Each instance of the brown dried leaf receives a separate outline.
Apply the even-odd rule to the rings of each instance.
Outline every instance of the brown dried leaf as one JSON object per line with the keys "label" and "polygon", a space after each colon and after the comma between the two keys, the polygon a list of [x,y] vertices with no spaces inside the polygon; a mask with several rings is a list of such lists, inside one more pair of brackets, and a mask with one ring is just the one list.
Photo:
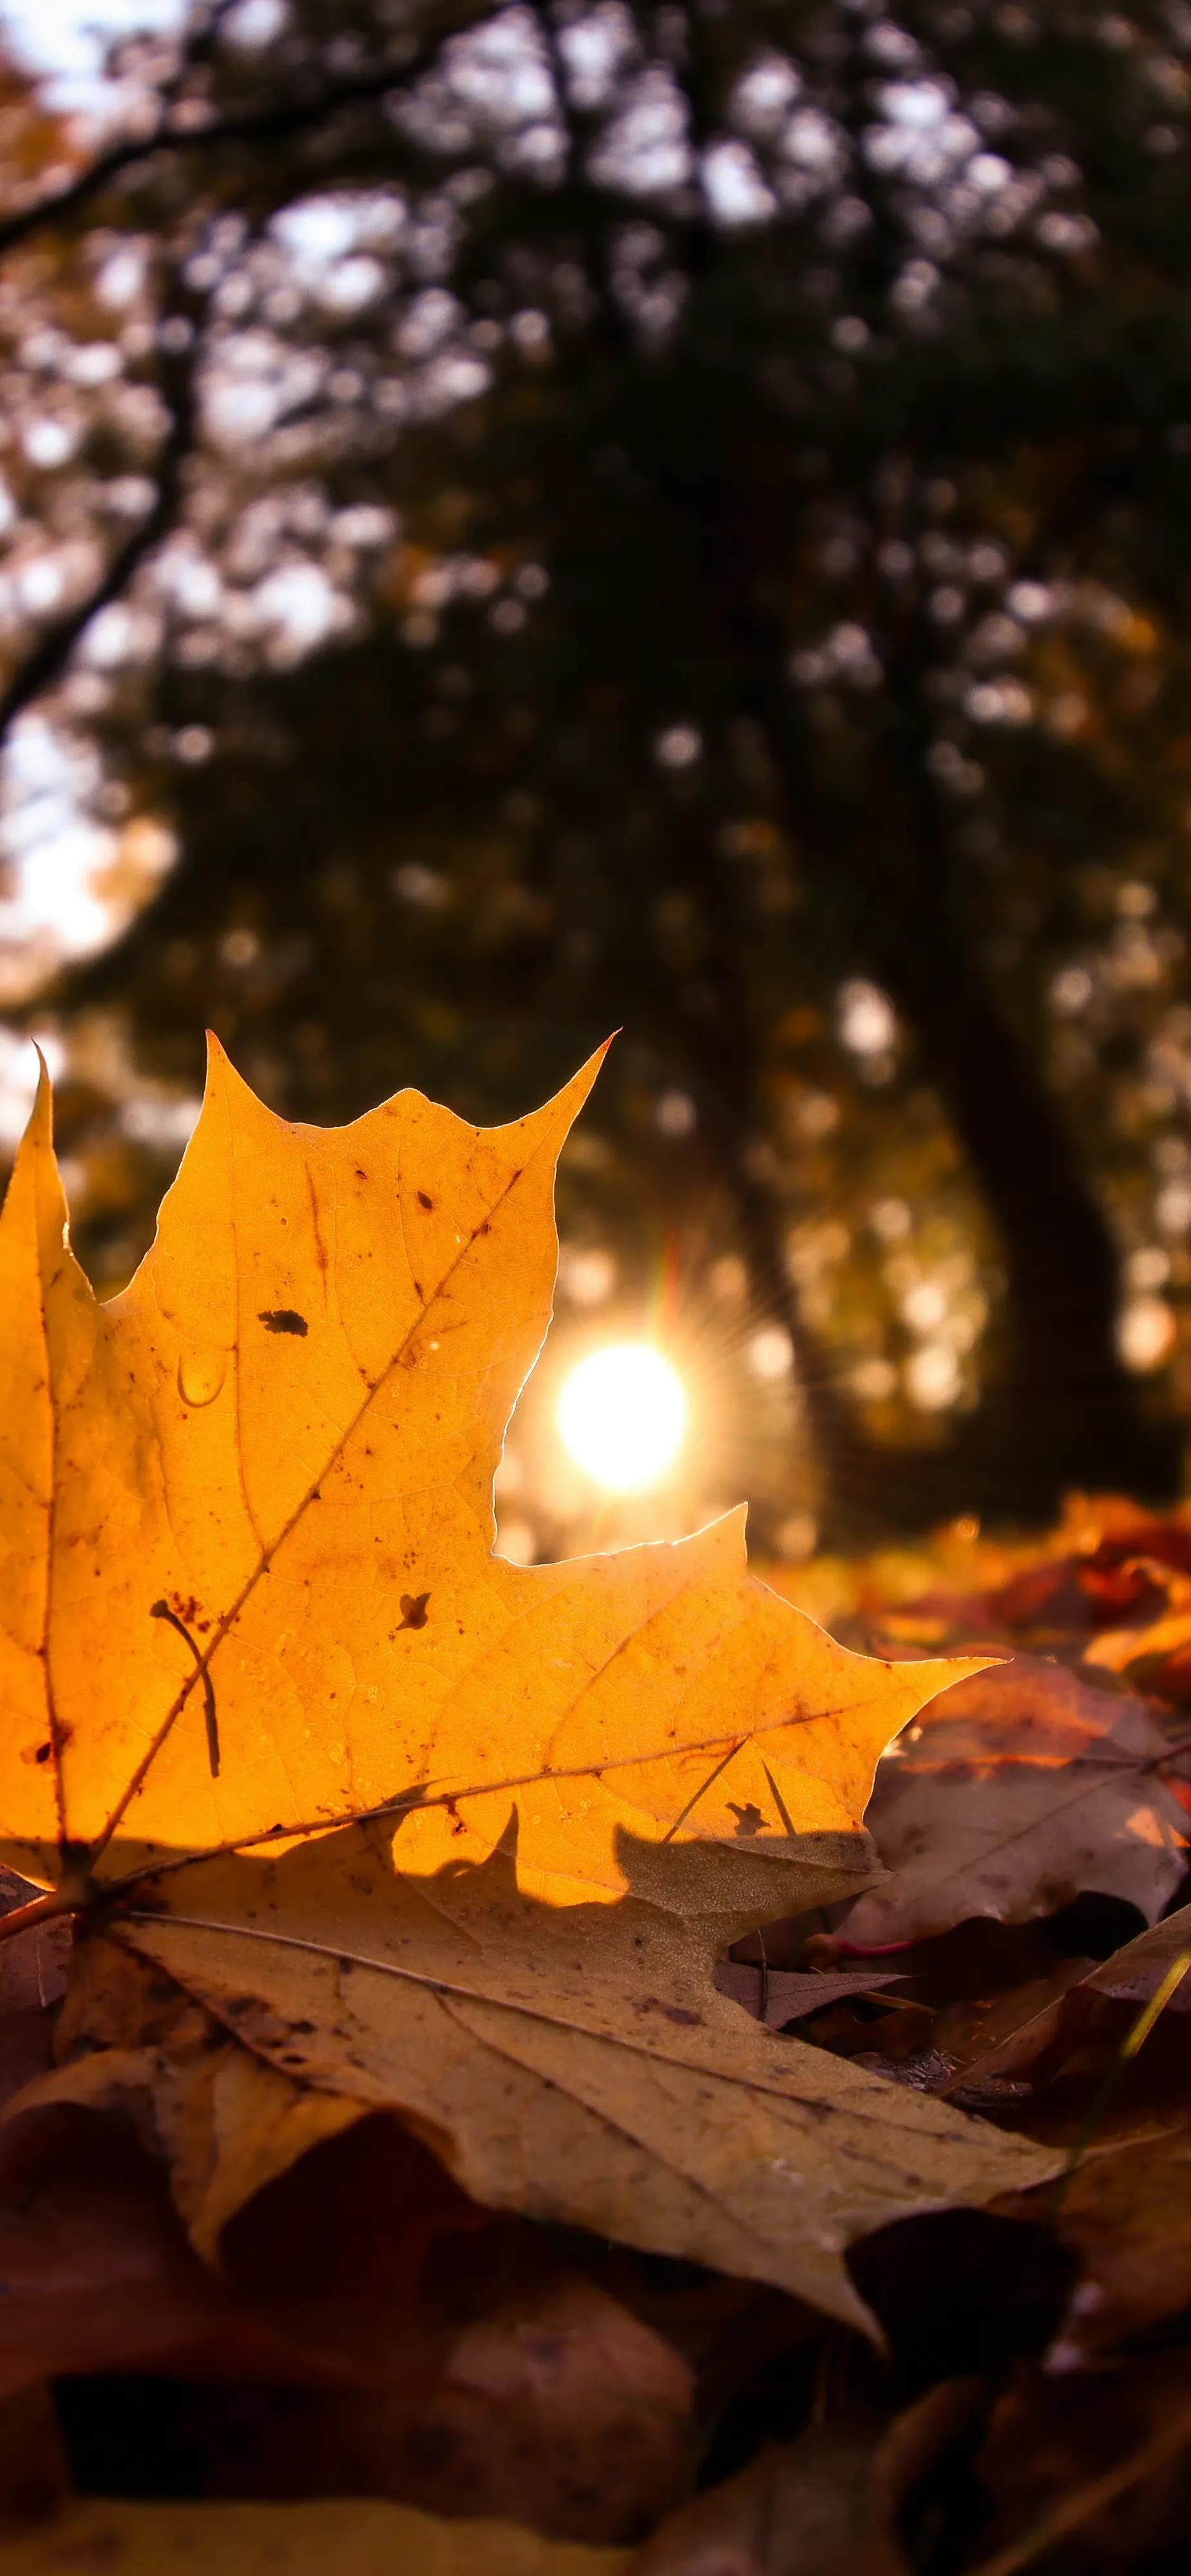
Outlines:
{"label": "brown dried leaf", "polygon": [[[1079,1978],[970,2065],[967,2078],[990,2084],[1024,2077],[1043,2082],[1061,2069],[1066,2055],[1077,2049],[1086,2057],[1094,2047],[1098,2067],[1113,2061],[1140,2008],[1149,2002],[1171,1969],[1191,1946],[1191,1905],[1163,1919]],[[1164,2009],[1175,2016],[1191,2014],[1191,1979],[1188,1975],[1175,1986]]]}
{"label": "brown dried leaf", "polygon": [[1167,1745],[1144,1702],[1095,1688],[1061,1665],[1019,1656],[958,1686],[928,1708],[881,1764],[867,1820],[891,1876],[858,1899],[843,1927],[846,1943],[867,1946],[925,1938],[976,1915],[1014,1923],[1057,1910],[1076,1895],[1091,1890],[1126,1899],[1152,1921],[1177,1885],[1185,1867],[1187,1817],[1178,1800],[1156,1772]]}
{"label": "brown dried leaf", "polygon": [[[121,1924],[118,1937],[163,1968],[284,2077],[400,2116],[431,2143],[472,2197],[775,2284],[865,2329],[872,2324],[843,2264],[847,2245],[894,2216],[1026,2185],[1054,2171],[1054,2158],[929,2100],[896,2097],[865,2072],[764,2031],[713,1987],[713,1961],[742,1926],[738,1915],[697,1923],[647,1900],[547,1914],[518,1894],[511,1855],[428,1883],[394,1877],[385,1845],[353,1828],[347,1854],[331,1840],[241,1864],[235,1911],[222,1912],[227,1865],[220,1862],[208,1904],[201,1871],[192,1874],[195,1918],[147,1914]],[[669,1888],[684,1861],[645,1852],[644,1882]],[[691,1859],[706,1885],[706,1858]]]}
{"label": "brown dried leaf", "polygon": [[716,1988],[762,2021],[769,2030],[782,2030],[840,2000],[877,1991],[899,1982],[896,1970],[874,1975],[861,1970],[836,1972],[799,1972],[763,1968],[730,1960],[718,1964],[715,1977]]}

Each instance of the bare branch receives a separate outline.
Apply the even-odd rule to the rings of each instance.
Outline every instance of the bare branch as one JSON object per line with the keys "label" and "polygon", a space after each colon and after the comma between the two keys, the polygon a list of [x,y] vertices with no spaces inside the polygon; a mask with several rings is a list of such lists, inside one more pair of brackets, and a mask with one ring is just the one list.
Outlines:
{"label": "bare branch", "polygon": [[[331,120],[341,109],[378,102],[419,82],[438,62],[444,43],[489,13],[473,4],[459,10],[458,23],[414,52],[332,82],[309,94],[280,100],[268,107],[215,118],[206,125],[179,125],[168,111],[149,135],[130,137],[110,147],[67,183],[0,221],[0,255],[23,244],[44,229],[63,223],[96,201],[118,179],[166,153],[192,155],[215,152],[232,144],[265,149],[283,144]],[[166,92],[167,111],[174,104]]]}
{"label": "bare branch", "polygon": [[[158,460],[155,498],[150,509],[115,552],[94,588],[46,631],[0,693],[0,751],[6,743],[13,725],[34,701],[61,678],[78,643],[99,613],[122,596],[140,567],[174,525],[184,496],[185,466],[195,444],[198,421],[196,394],[198,363],[201,349],[200,312],[177,278],[164,306],[160,326],[163,332],[157,388],[169,415],[169,426]],[[185,336],[176,328],[185,323]]]}

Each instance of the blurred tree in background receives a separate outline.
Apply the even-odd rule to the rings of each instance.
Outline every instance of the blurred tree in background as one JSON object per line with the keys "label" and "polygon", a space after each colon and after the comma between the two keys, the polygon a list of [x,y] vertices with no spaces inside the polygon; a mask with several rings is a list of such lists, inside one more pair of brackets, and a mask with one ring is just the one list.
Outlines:
{"label": "blurred tree in background", "polygon": [[0,955],[11,1027],[53,1028],[85,1248],[101,1279],[126,1276],[191,1113],[205,1020],[286,1115],[343,1119],[409,1079],[483,1119],[517,1113],[614,1025],[624,1030],[565,1173],[562,1293],[574,1332],[655,1311],[709,1388],[706,1493],[751,1489],[771,1545],[804,1545],[812,1515],[844,1536],[968,1509],[1040,1514],[1073,1482],[1170,1490],[1191,1376],[1191,1007],[1186,978],[1191,838],[1191,297],[1191,8],[858,0],[564,0],[486,9],[447,0],[221,0],[173,29],[118,47],[85,114],[20,69],[19,23],[0,101],[4,515]]}

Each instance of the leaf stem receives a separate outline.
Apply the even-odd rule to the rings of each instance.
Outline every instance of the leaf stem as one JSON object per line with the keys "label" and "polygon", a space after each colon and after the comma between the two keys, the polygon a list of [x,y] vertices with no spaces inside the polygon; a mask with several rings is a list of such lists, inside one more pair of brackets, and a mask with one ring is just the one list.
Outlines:
{"label": "leaf stem", "polygon": [[87,1900],[83,1888],[74,1880],[63,1880],[58,1887],[12,1909],[0,1917],[0,1942],[39,1924],[80,1910]]}

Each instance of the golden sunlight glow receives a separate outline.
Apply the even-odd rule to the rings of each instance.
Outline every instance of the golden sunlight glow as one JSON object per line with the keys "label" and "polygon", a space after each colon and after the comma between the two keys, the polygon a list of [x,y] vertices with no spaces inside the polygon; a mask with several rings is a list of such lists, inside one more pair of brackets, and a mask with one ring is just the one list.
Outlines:
{"label": "golden sunlight glow", "polygon": [[640,1492],[661,1481],[678,1458],[687,1426],[687,1400],[682,1381],[669,1361],[651,1344],[626,1342],[597,1349],[575,1366],[562,1387],[557,1417],[561,1437],[575,1462],[609,1493]]}

